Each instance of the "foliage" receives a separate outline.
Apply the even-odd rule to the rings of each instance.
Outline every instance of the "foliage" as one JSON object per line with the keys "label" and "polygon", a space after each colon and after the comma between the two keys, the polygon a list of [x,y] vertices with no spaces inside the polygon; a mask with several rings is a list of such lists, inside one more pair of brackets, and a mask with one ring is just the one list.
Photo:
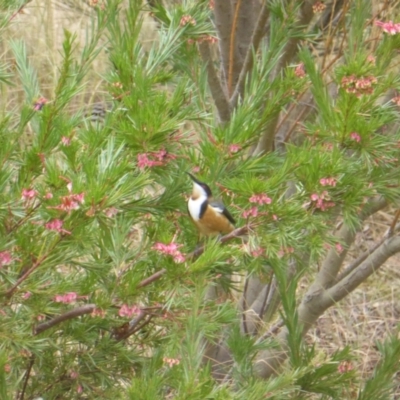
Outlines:
{"label": "foliage", "polygon": [[[245,399],[351,398],[358,390],[358,399],[383,398],[392,390],[391,375],[398,370],[399,341],[394,337],[381,345],[383,358],[370,379],[358,389],[360,377],[354,369],[349,347],[325,356],[303,340],[306,331],[324,311],[353,290],[390,256],[399,251],[397,219],[378,253],[388,256],[378,265],[369,252],[360,263],[366,276],[352,278],[358,270],[328,269],[316,270],[330,258],[344,260],[356,232],[374,211],[375,200],[384,204],[399,202],[399,139],[397,105],[386,94],[400,89],[400,84],[393,56],[398,46],[398,35],[380,37],[374,46],[364,46],[372,32],[369,1],[352,2],[340,23],[349,29],[349,46],[340,62],[327,75],[309,48],[325,32],[306,28],[304,5],[276,1],[260,4],[260,15],[269,14],[264,41],[249,43],[255,36],[249,29],[247,46],[224,60],[224,38],[217,22],[225,3],[215,0],[215,14],[206,1],[186,1],[168,8],[158,1],[153,10],[159,24],[159,41],[146,51],[140,39],[143,6],[133,0],[125,4],[112,0],[95,6],[92,28],[82,50],[77,51],[77,36],[67,31],[61,51],[63,58],[51,99],[43,97],[36,69],[30,63],[25,42],[14,40],[9,43],[16,67],[0,65],[0,85],[15,85],[24,91],[25,101],[1,112],[0,121],[0,398],[18,398]],[[221,241],[209,237],[199,249],[197,233],[186,214],[186,196],[191,190],[187,170],[210,184],[212,190],[223,198],[246,234]],[[83,89],[84,79],[100,50],[100,39],[106,37],[109,62],[105,85],[113,106],[102,123],[93,123],[80,112],[71,113],[69,106]],[[285,114],[302,105],[306,93],[312,102],[293,121],[295,128],[287,128]],[[306,276],[316,277],[305,295],[299,289],[299,281]],[[280,366],[277,376],[263,372],[262,363]],[[244,73],[228,64],[240,55]],[[325,83],[329,77],[337,87],[333,97]],[[4,21],[21,6],[16,2],[4,15]],[[287,49],[298,48],[291,59],[287,55]],[[337,224],[347,229],[344,233],[331,228]],[[220,80],[220,98],[213,76]],[[277,335],[273,323],[283,329]],[[26,140],[27,132],[32,133],[32,142]],[[215,62],[221,56],[221,70]]]}

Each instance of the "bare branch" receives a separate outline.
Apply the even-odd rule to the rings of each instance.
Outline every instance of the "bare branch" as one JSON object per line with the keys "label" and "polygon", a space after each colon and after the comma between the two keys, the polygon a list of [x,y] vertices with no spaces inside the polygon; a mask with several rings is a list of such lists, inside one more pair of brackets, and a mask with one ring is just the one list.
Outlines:
{"label": "bare branch", "polygon": [[207,67],[207,74],[209,87],[217,109],[220,121],[223,123],[225,123],[229,121],[231,113],[229,102],[224,90],[218,77],[213,62],[208,42],[203,42],[199,44],[199,49],[202,59],[204,63]]}
{"label": "bare branch", "polygon": [[383,238],[370,249],[364,252],[355,260],[349,265],[339,274],[334,283],[335,284],[336,284],[341,281],[359,266],[363,261],[367,259],[368,256],[374,252],[377,248],[381,246],[386,239],[387,238]]}
{"label": "bare branch", "polygon": [[87,304],[89,305],[82,306],[69,311],[63,314],[41,324],[40,324],[33,329],[33,335],[37,335],[50,328],[58,324],[67,320],[75,318],[83,315],[92,313],[96,307],[95,304]]}
{"label": "bare branch", "polygon": [[265,34],[265,28],[267,21],[269,17],[269,10],[267,6],[265,1],[260,12],[258,20],[251,39],[251,43],[248,47],[244,62],[242,67],[240,73],[235,89],[231,98],[230,103],[231,107],[236,106],[239,96],[243,96],[244,87],[244,83],[248,72],[252,69],[254,60],[253,56],[257,51],[259,47],[261,40]]}
{"label": "bare branch", "polygon": [[323,294],[322,303],[326,304],[326,308],[339,301],[351,292],[378,269],[379,269],[388,258],[400,251],[400,236],[389,238],[371,254],[367,258],[364,262],[347,276]]}
{"label": "bare branch", "polygon": [[[272,118],[265,131],[262,135],[256,147],[253,152],[253,155],[261,154],[265,152],[269,152],[273,150],[277,124],[279,120],[279,114],[273,118]],[[285,48],[275,71],[275,76],[278,76],[281,72],[297,54],[297,50],[300,39],[299,37],[293,37],[288,42]],[[297,26],[299,29],[308,25],[313,17],[312,5],[318,0],[313,0],[311,1],[303,1],[300,12],[300,17]]]}
{"label": "bare branch", "polygon": [[229,66],[230,37],[231,32],[232,20],[232,6],[230,0],[216,0],[214,6],[215,23],[216,29],[218,33],[218,41],[220,54],[220,58],[222,63],[222,68],[223,76],[225,81],[224,84],[226,84],[226,77],[228,76]]}
{"label": "bare branch", "polygon": [[35,361],[35,356],[32,354],[29,360],[29,362],[25,373],[23,387],[21,393],[18,394],[17,397],[18,400],[23,400],[24,398],[27,386],[30,376],[33,365]]}
{"label": "bare branch", "polygon": [[157,280],[167,272],[168,271],[164,268],[159,271],[155,273],[149,277],[141,281],[137,286],[137,288],[141,288],[146,286],[152,283]]}
{"label": "bare branch", "polygon": [[[220,243],[225,243],[235,238],[237,238],[243,236],[247,234],[250,228],[251,227],[247,225],[242,227],[238,228],[226,235],[222,236],[219,240]],[[187,258],[191,258],[200,256],[204,251],[205,247],[203,244],[202,246],[201,246],[197,248],[192,252],[187,255]]]}
{"label": "bare branch", "polygon": [[[338,242],[346,245],[345,249],[339,254],[335,248],[331,248],[328,253],[314,282],[309,289],[309,293],[312,293],[321,288],[328,288],[335,282],[337,275],[341,267],[349,249],[355,238],[357,231],[351,229],[345,225],[343,225],[337,234]],[[386,200],[382,197],[377,197],[367,202],[359,215],[359,221],[361,222],[387,205]]]}
{"label": "bare branch", "polygon": [[112,335],[115,340],[120,341],[126,339],[133,334],[141,329],[151,321],[152,317],[151,314],[147,320],[140,324],[141,321],[148,315],[147,311],[142,309],[135,318],[130,321],[114,331],[113,335]]}
{"label": "bare branch", "polygon": [[10,298],[21,283],[27,279],[39,266],[41,266],[44,261],[49,257],[51,253],[57,245],[62,239],[62,237],[60,237],[60,238],[54,245],[50,251],[46,254],[38,259],[31,268],[26,271],[17,281],[15,285],[1,295],[8,297],[6,298]]}

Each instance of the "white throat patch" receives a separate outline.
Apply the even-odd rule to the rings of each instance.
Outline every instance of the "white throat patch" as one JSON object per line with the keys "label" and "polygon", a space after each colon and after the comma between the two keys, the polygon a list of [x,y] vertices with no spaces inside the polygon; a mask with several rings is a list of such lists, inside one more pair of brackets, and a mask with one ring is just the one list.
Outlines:
{"label": "white throat patch", "polygon": [[193,182],[193,192],[188,202],[188,209],[190,214],[193,219],[193,220],[198,221],[200,218],[201,207],[204,202],[208,200],[207,194],[203,187],[198,184],[195,182]]}
{"label": "white throat patch", "polygon": [[204,202],[204,201],[208,201],[206,196],[201,196],[195,199],[194,200],[191,196],[188,202],[188,209],[190,214],[193,219],[193,220],[198,221],[200,218],[201,207]]}

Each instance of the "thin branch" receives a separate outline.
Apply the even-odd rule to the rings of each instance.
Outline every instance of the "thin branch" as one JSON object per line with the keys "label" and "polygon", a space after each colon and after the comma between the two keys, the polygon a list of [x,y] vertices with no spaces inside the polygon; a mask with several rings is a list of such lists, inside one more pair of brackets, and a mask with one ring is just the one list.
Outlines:
{"label": "thin branch", "polygon": [[392,236],[394,234],[397,222],[398,222],[400,215],[400,210],[399,208],[396,212],[395,216],[391,224],[389,229],[388,236]]}
{"label": "thin branch", "polygon": [[83,315],[92,313],[96,307],[95,304],[89,304],[84,306],[78,307],[63,314],[56,317],[37,326],[33,330],[33,335],[37,335],[50,328],[60,323]]}
{"label": "thin branch", "polygon": [[31,355],[27,369],[25,373],[23,387],[21,392],[18,396],[17,399],[19,400],[23,400],[25,395],[26,390],[28,381],[29,381],[30,375],[33,365],[35,361],[35,356],[33,355]]}
{"label": "thin branch", "polygon": [[364,262],[341,281],[326,291],[323,295],[321,301],[324,305],[325,309],[342,299],[351,292],[363,282],[372,274],[381,267],[388,258],[397,253],[400,252],[400,236],[389,238],[371,254],[367,258]]}
{"label": "thin branch", "polygon": [[368,256],[374,252],[379,247],[380,247],[387,238],[386,237],[382,239],[371,248],[364,252],[355,260],[349,265],[339,274],[334,283],[335,284],[339,283],[340,282],[353,271],[364,261],[366,260]]}
{"label": "thin branch", "polygon": [[262,319],[266,308],[266,304],[271,291],[273,276],[274,278],[274,274],[271,274],[270,280],[267,286],[266,291],[262,305],[262,306],[259,312],[259,318]]}
{"label": "thin branch", "polygon": [[279,321],[268,329],[264,334],[257,339],[256,344],[260,344],[261,343],[268,338],[276,334],[279,330],[281,328],[284,326],[284,322],[285,321],[281,320]]}
{"label": "thin branch", "polygon": [[[273,150],[275,136],[276,134],[276,128],[279,121],[279,114],[270,120],[271,121],[263,134],[254,150],[252,152],[254,156],[265,152],[269,152]],[[298,51],[297,47],[300,40],[300,37],[292,37],[287,43],[275,72],[275,76],[278,76],[281,72],[296,55],[297,55]],[[297,24],[297,28],[302,28],[307,25],[308,25],[314,15],[312,7],[316,0],[310,1],[303,1],[301,8],[299,20]]]}
{"label": "thin branch", "polygon": [[10,17],[9,21],[12,21],[16,16],[22,12],[23,8],[27,6],[27,4],[31,2],[33,0],[28,0],[26,3],[19,7],[19,9]]}
{"label": "thin branch", "polygon": [[264,2],[255,28],[251,39],[251,43],[248,47],[246,55],[241,71],[232,96],[230,102],[231,107],[234,107],[237,103],[239,96],[243,94],[243,90],[246,77],[248,72],[252,69],[253,65],[254,59],[253,55],[256,54],[261,40],[265,33],[265,26],[267,21],[269,17],[269,10],[267,7],[266,2]]}
{"label": "thin branch", "polygon": [[[221,243],[225,243],[235,238],[237,238],[243,236],[247,234],[251,226],[247,225],[242,227],[238,228],[226,235],[221,237],[218,241]],[[200,256],[204,251],[206,246],[202,245],[197,248],[192,252],[188,254],[187,253],[187,258],[191,258]]]}
{"label": "thin branch", "polygon": [[211,93],[216,107],[217,108],[220,121],[224,123],[229,121],[231,113],[229,102],[216,71],[213,62],[209,45],[207,42],[199,43],[199,48],[200,54],[205,65],[206,65],[208,82]]}
{"label": "thin branch", "polygon": [[247,304],[246,297],[249,281],[248,277],[245,281],[245,282],[242,299],[242,320],[243,330],[246,335],[248,334],[247,324],[246,317],[246,312]]}
{"label": "thin branch", "polygon": [[133,319],[128,323],[124,324],[120,327],[115,330],[112,336],[115,340],[120,341],[126,339],[134,333],[139,330],[150,322],[152,315],[147,321],[140,325],[138,324],[149,314],[144,310],[142,309],[134,319]]}
{"label": "thin branch", "polygon": [[215,26],[218,33],[218,42],[221,62],[222,64],[222,74],[225,80],[228,74],[229,62],[229,49],[231,25],[231,0],[216,0],[214,6]]}
{"label": "thin branch", "polygon": [[238,0],[236,4],[233,21],[232,23],[230,37],[229,60],[228,84],[228,93],[230,97],[232,89],[233,81],[233,71],[235,63],[234,61],[234,57],[237,56],[235,49],[236,49],[235,43],[237,26],[239,12],[241,5],[241,0]]}
{"label": "thin branch", "polygon": [[25,272],[17,281],[14,286],[2,294],[0,294],[4,296],[10,298],[21,283],[27,279],[42,263],[46,260],[54,249],[57,244],[62,240],[62,236],[55,244],[51,250],[48,253],[37,260],[32,267]]}
{"label": "thin branch", "polygon": [[141,288],[146,286],[161,278],[161,277],[168,271],[164,268],[159,271],[155,273],[149,277],[141,281],[137,286],[137,288]]}
{"label": "thin branch", "polygon": [[[333,285],[337,277],[337,275],[343,263],[351,244],[353,243],[356,236],[357,230],[354,230],[345,225],[343,225],[336,236],[339,243],[344,243],[347,247],[339,254],[335,248],[331,248],[327,255],[315,280],[307,293],[312,293],[321,288],[327,288]],[[361,222],[387,205],[386,200],[382,197],[378,197],[369,200],[364,206],[362,210],[359,214],[360,228],[361,226]]]}

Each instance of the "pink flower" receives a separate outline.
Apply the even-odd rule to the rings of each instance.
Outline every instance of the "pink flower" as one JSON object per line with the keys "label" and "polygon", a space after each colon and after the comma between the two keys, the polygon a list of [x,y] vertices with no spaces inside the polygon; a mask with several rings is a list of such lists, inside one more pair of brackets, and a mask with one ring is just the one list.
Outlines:
{"label": "pink flower", "polygon": [[181,263],[185,262],[185,257],[180,251],[176,252],[173,258],[176,263]]}
{"label": "pink flower", "polygon": [[70,374],[70,378],[73,379],[77,379],[79,375],[78,372],[74,371],[71,371]]}
{"label": "pink flower", "polygon": [[80,205],[84,203],[84,193],[80,193],[82,194],[72,194],[65,196],[60,197],[61,201],[61,204],[57,206],[52,207],[48,207],[55,209],[64,211],[70,214],[71,211],[79,209]]}
{"label": "pink flower", "polygon": [[320,184],[323,186],[331,186],[335,187],[337,183],[336,179],[332,177],[328,177],[330,178],[321,178],[320,180]]}
{"label": "pink flower", "polygon": [[304,63],[301,63],[297,65],[295,69],[295,76],[301,79],[305,77],[306,75],[304,65]]}
{"label": "pink flower", "polygon": [[69,292],[63,295],[57,295],[54,297],[54,301],[56,302],[67,303],[71,303],[75,301],[78,297],[76,292]]}
{"label": "pink flower", "polygon": [[164,149],[162,149],[158,151],[153,153],[153,156],[160,161],[163,161],[164,159],[167,155],[168,154],[166,150]]}
{"label": "pink flower", "polygon": [[266,204],[270,204],[272,203],[272,199],[270,198],[265,194],[258,194],[250,197],[249,200],[250,203],[257,203],[260,205]]}
{"label": "pink flower", "polygon": [[261,247],[258,248],[251,251],[251,255],[256,258],[260,257],[265,254],[265,249]]}
{"label": "pink flower", "polygon": [[83,392],[83,387],[80,385],[78,385],[77,389],[77,393],[80,394]]}
{"label": "pink flower", "polygon": [[393,102],[398,106],[400,106],[400,96],[395,96],[397,97],[393,97],[391,101]]}
{"label": "pink flower", "polygon": [[42,97],[41,97],[35,102],[33,107],[34,111],[40,111],[43,107],[48,101],[46,98]]}
{"label": "pink flower", "polygon": [[361,137],[357,132],[353,132],[350,134],[350,138],[358,143],[361,141]]}
{"label": "pink flower", "polygon": [[34,199],[36,197],[37,193],[34,189],[23,189],[22,192],[22,198],[24,201],[28,201]]}
{"label": "pink flower", "polygon": [[105,318],[106,314],[106,311],[99,308],[95,308],[91,314],[92,317],[96,317]]}
{"label": "pink flower", "polygon": [[324,191],[320,194],[318,194],[314,193],[310,195],[312,202],[314,202],[314,207],[323,211],[327,210],[327,209],[335,206],[335,203],[329,201],[329,196],[327,191]]}
{"label": "pink flower", "polygon": [[53,198],[53,194],[50,192],[49,192],[45,194],[44,199],[48,200]]}
{"label": "pink flower", "polygon": [[379,21],[375,21],[375,25],[382,28],[383,32],[387,33],[391,35],[396,35],[394,34],[400,33],[400,23],[394,23],[391,21],[387,22]]}
{"label": "pink flower", "polygon": [[343,252],[343,248],[341,244],[340,243],[336,243],[335,246],[337,253],[340,254]]}
{"label": "pink flower", "polygon": [[22,299],[25,300],[29,299],[31,297],[32,293],[28,291],[28,292],[23,293],[22,295]]}
{"label": "pink flower", "polygon": [[351,371],[354,368],[351,362],[352,361],[342,361],[338,366],[338,372],[343,374],[344,373]]}
{"label": "pink flower", "polygon": [[368,95],[373,93],[374,87],[377,83],[377,79],[373,75],[362,77],[357,77],[353,74],[349,76],[344,76],[341,81],[341,85],[345,90],[346,92],[355,94],[358,98],[362,95]]}
{"label": "pink flower", "polygon": [[258,208],[255,206],[254,206],[248,210],[246,210],[242,213],[242,217],[244,218],[248,218],[249,216],[254,217],[256,217],[258,214]]}
{"label": "pink flower", "polygon": [[318,1],[312,6],[314,14],[320,13],[326,8],[326,4],[320,1]]}
{"label": "pink flower", "polygon": [[174,365],[178,365],[180,364],[180,360],[178,359],[164,357],[163,360],[163,362],[169,366],[170,368],[174,366]]}
{"label": "pink flower", "polygon": [[114,207],[111,207],[104,210],[105,215],[109,218],[113,218],[119,211]]}
{"label": "pink flower", "polygon": [[134,305],[130,307],[128,305],[124,304],[124,306],[123,304],[118,312],[118,315],[121,317],[131,317],[132,315],[136,315],[140,313],[140,308],[135,305]]}
{"label": "pink flower", "polygon": [[45,228],[49,230],[53,230],[58,232],[61,233],[70,234],[72,233],[62,228],[64,221],[63,221],[59,219],[55,219],[45,224]]}
{"label": "pink flower", "polygon": [[188,15],[183,15],[181,18],[180,22],[180,26],[184,26],[188,24],[195,26],[196,25],[196,21],[192,16]]}
{"label": "pink flower", "polygon": [[138,166],[140,169],[144,169],[146,167],[151,167],[158,166],[162,165],[162,163],[158,161],[154,161],[149,159],[147,154],[145,153],[143,154],[138,154],[137,156]]}
{"label": "pink flower", "polygon": [[4,252],[0,252],[0,268],[7,265],[11,264],[12,260],[11,253],[8,251],[2,251]]}
{"label": "pink flower", "polygon": [[67,147],[70,146],[71,142],[71,138],[69,137],[63,136],[61,139],[62,146],[63,145]]}
{"label": "pink flower", "polygon": [[185,262],[185,256],[178,250],[182,245],[175,243],[165,244],[158,242],[158,243],[153,244],[152,249],[166,255],[171,255],[176,263],[180,263]]}
{"label": "pink flower", "polygon": [[229,153],[232,154],[239,152],[242,148],[239,144],[232,144],[230,145],[229,146]]}
{"label": "pink flower", "polygon": [[137,155],[137,164],[139,169],[143,169],[147,167],[163,166],[169,161],[176,158],[176,156],[169,153],[164,149],[162,149],[156,152],[142,153]]}

